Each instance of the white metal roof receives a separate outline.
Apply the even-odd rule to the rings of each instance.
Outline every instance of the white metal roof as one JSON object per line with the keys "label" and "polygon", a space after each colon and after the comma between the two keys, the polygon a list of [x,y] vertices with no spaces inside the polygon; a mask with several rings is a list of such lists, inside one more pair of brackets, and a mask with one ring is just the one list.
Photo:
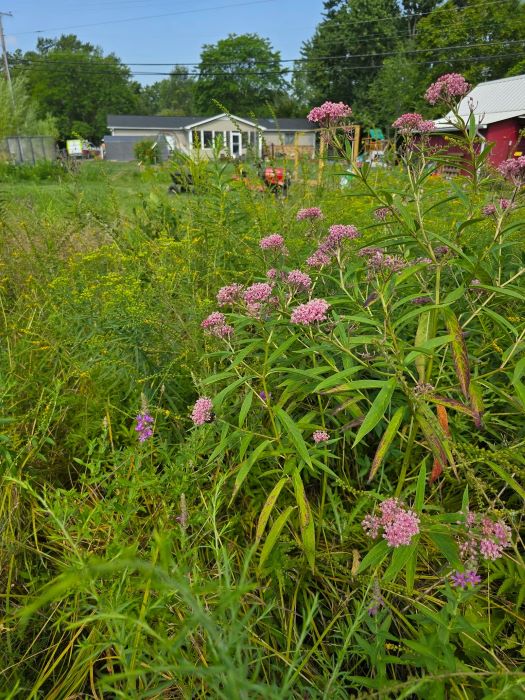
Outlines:
{"label": "white metal roof", "polygon": [[[460,115],[466,118],[469,114],[469,102],[472,98],[474,105],[474,113],[478,124],[487,125],[492,123],[525,115],[525,75],[520,75],[481,83],[472,89],[469,94],[462,99],[459,108]],[[453,113],[449,112],[445,117],[436,121],[436,130],[451,130],[450,119]]]}

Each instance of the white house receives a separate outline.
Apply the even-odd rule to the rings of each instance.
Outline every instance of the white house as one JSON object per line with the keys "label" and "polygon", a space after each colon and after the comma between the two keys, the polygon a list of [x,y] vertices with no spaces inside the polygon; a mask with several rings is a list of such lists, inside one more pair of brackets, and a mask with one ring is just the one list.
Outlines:
{"label": "white house", "polygon": [[316,126],[305,119],[294,118],[264,119],[252,120],[223,113],[211,117],[193,116],[182,117],[119,115],[108,115],[108,130],[111,134],[104,138],[106,146],[106,158],[112,160],[131,160],[135,158],[133,148],[135,143],[147,138],[159,141],[166,155],[170,151],[180,151],[190,155],[196,148],[211,156],[214,145],[220,147],[221,151],[235,158],[243,157],[248,151],[259,157],[268,153],[272,155],[293,153],[297,151],[314,155],[316,139]]}

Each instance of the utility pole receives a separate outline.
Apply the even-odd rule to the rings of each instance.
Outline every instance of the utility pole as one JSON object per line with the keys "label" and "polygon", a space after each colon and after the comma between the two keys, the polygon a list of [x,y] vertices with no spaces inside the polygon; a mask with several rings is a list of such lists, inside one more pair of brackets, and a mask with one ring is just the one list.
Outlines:
{"label": "utility pole", "polygon": [[6,79],[8,83],[12,101],[14,106],[14,95],[12,85],[7,52],[4,33],[3,24],[2,20],[3,16],[7,16],[11,17],[13,16],[11,12],[0,12],[0,41],[2,49],[3,58],[5,75]]}

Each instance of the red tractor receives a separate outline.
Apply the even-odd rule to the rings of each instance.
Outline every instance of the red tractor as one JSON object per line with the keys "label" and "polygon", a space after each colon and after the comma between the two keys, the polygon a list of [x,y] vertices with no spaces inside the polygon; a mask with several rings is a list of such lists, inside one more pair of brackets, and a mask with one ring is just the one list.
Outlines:
{"label": "red tractor", "polygon": [[285,168],[281,167],[265,166],[262,162],[258,166],[258,174],[267,189],[272,192],[277,196],[279,195],[286,196],[291,185],[291,177],[289,172],[287,172]]}

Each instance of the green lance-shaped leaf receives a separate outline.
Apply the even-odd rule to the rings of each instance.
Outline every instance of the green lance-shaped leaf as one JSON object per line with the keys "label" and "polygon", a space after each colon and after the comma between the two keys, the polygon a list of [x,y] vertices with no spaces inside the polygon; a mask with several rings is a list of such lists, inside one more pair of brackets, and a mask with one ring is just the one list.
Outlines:
{"label": "green lance-shaped leaf", "polygon": [[477,426],[477,417],[475,411],[469,406],[457,400],[446,397],[438,395],[434,394],[428,396],[428,401],[465,414],[469,416],[474,420]]}
{"label": "green lance-shaped leaf", "polygon": [[370,472],[368,478],[369,483],[375,476],[392,442],[403,419],[405,412],[405,407],[399,407],[392,417],[382,437],[373,460]]}
{"label": "green lance-shaped leaf", "polygon": [[431,450],[437,460],[444,466],[447,462],[453,465],[453,460],[447,440],[445,436],[439,434],[437,428],[435,429],[431,423],[419,411],[416,415],[416,419]]}
{"label": "green lance-shaped leaf", "polygon": [[417,512],[419,512],[422,510],[424,503],[425,490],[426,482],[426,466],[424,462],[420,469],[416,486],[416,491],[415,496],[414,507]]}
{"label": "green lance-shaped leaf", "polygon": [[452,343],[452,351],[456,372],[462,392],[466,399],[469,400],[470,373],[467,348],[462,333],[462,329],[456,316],[451,309],[445,308],[443,311],[448,331],[453,336]]}
{"label": "green lance-shaped leaf", "polygon": [[517,363],[514,369],[512,380],[512,384],[516,392],[517,396],[525,410],[525,385],[522,380],[522,378],[525,374],[525,357],[522,357]]}
{"label": "green lance-shaped leaf", "polygon": [[481,387],[477,382],[471,381],[469,388],[470,398],[470,404],[473,412],[473,416],[476,427],[479,429],[483,428],[483,414],[485,409]]}
{"label": "green lance-shaped leaf", "polygon": [[384,539],[382,539],[372,547],[372,549],[365,555],[360,564],[357,573],[361,574],[370,567],[379,565],[386,557],[389,551],[388,545]]}
{"label": "green lance-shaped leaf", "polygon": [[[419,347],[429,340],[430,337],[431,321],[432,316],[430,312],[425,312],[420,315],[415,340],[415,348]],[[427,358],[425,354],[419,354],[415,359],[415,364],[418,374],[420,382],[425,383],[426,374]]]}
{"label": "green lance-shaped leaf", "polygon": [[310,506],[305,494],[304,487],[299,470],[295,469],[292,476],[296,500],[299,510],[299,516],[302,539],[305,555],[310,567],[314,572],[315,562],[315,528]]}
{"label": "green lance-shaped leaf", "polygon": [[311,460],[308,449],[301,432],[293,420],[288,414],[288,413],[279,407],[275,407],[275,411],[280,423],[289,436],[292,442],[296,448],[298,453],[305,462],[311,467]]}
{"label": "green lance-shaped leaf", "polygon": [[258,568],[261,570],[265,562],[275,545],[283,528],[285,525],[290,515],[295,508],[294,506],[288,506],[286,510],[280,514],[272,526],[261,552]]}
{"label": "green lance-shaped leaf", "polygon": [[250,456],[241,466],[236,476],[232,498],[234,498],[255,462],[261,457],[267,448],[271,444],[271,440],[265,440],[259,444]]}
{"label": "green lance-shaped leaf", "polygon": [[282,490],[288,479],[287,477],[283,477],[277,482],[268,496],[259,516],[256,532],[256,543],[259,543],[271,513]]}
{"label": "green lance-shaped leaf", "polygon": [[253,393],[251,389],[249,389],[245,396],[239,412],[239,419],[238,421],[239,427],[242,427],[248,414],[252,404],[253,397]]}
{"label": "green lance-shaped leaf", "polygon": [[397,384],[396,378],[392,378],[385,382],[383,387],[374,400],[356,436],[353,446],[354,447],[374,428],[384,415],[390,403],[391,398]]}

